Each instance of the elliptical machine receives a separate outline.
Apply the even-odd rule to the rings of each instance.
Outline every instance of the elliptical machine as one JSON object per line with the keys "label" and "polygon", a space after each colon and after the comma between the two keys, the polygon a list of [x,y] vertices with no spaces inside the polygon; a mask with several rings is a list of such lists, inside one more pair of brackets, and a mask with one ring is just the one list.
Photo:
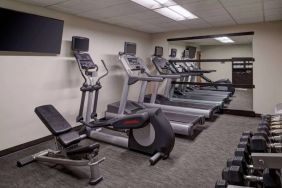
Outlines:
{"label": "elliptical machine", "polygon": [[[127,115],[122,114],[116,117],[108,119],[104,118],[98,119],[96,114],[99,91],[102,87],[99,81],[108,74],[108,70],[103,60],[102,61],[107,73],[103,75],[94,82],[98,68],[98,67],[92,60],[89,54],[87,53],[89,44],[89,39],[81,37],[73,37],[72,44],[72,50],[79,66],[80,71],[85,81],[81,89],[82,93],[79,113],[76,120],[85,126],[85,131],[89,138],[125,148],[153,156],[149,160],[151,165],[153,165],[160,159],[167,159],[174,146],[175,138],[172,128],[169,122],[165,117],[161,110],[157,108],[147,109],[140,109],[134,113]],[[117,136],[102,132],[99,128],[109,128],[120,131],[128,130],[128,137]],[[85,118],[83,116],[84,106],[87,102]],[[88,94],[88,98],[86,102],[86,94]]]}

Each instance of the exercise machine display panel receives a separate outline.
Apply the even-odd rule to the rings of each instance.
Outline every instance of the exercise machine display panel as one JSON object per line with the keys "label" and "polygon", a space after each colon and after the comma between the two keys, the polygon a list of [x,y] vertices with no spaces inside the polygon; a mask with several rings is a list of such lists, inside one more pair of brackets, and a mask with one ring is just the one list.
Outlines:
{"label": "exercise machine display panel", "polygon": [[74,55],[81,68],[85,70],[92,69],[96,68],[96,66],[89,54],[84,52],[87,52],[89,48],[89,39],[84,37],[79,37],[75,36],[73,37],[72,38],[72,50],[74,51]]}
{"label": "exercise machine display panel", "polygon": [[157,46],[155,48],[155,56],[160,57],[164,56],[163,55],[163,47]]}
{"label": "exercise machine display panel", "polygon": [[126,42],[125,43],[124,48],[124,52],[125,54],[135,56],[136,54],[136,43]]}
{"label": "exercise machine display panel", "polygon": [[177,49],[172,48],[171,51],[170,57],[173,58],[175,58],[177,54]]}
{"label": "exercise machine display panel", "polygon": [[72,50],[75,51],[80,51],[87,52],[89,49],[89,39],[84,37],[74,36],[72,38]]}

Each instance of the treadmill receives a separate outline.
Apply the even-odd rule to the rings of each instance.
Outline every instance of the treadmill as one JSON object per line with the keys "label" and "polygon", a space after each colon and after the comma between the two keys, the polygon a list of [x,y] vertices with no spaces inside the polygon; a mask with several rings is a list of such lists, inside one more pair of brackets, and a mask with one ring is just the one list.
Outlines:
{"label": "treadmill", "polygon": [[[179,67],[181,70],[181,72],[188,72],[192,70],[192,71],[194,70],[199,71],[199,74],[191,75],[186,78],[186,81],[191,82],[197,82],[196,78],[199,76],[204,79],[205,78],[204,73],[208,73],[215,72],[215,70],[202,70],[196,67],[197,66],[193,63],[181,62],[181,65],[176,68],[174,63],[172,64],[175,68],[177,71]],[[185,90],[187,88],[189,88],[191,90],[187,92],[193,93],[196,92],[194,93],[200,94],[214,96],[219,96],[225,98],[223,99],[228,99],[232,94],[232,92],[224,91],[203,90],[193,87],[189,87],[189,85],[185,84],[183,85]]]}
{"label": "treadmill", "polygon": [[[229,94],[229,96],[232,96],[234,94],[235,90],[235,88],[231,86],[230,87],[226,86],[199,86],[201,87],[197,88],[197,91],[207,91],[218,92],[222,92],[226,94],[230,93]],[[228,79],[222,79],[215,81],[210,80],[210,79],[203,74],[201,74],[197,76],[199,76],[208,83],[223,84],[232,84],[230,80]],[[177,49],[171,49],[171,53],[170,56],[171,60],[172,60],[176,59],[177,51]],[[184,51],[183,55],[185,59],[185,57],[189,57],[190,56],[186,53],[184,53],[188,51]],[[202,70],[198,68],[197,68],[198,70]],[[184,61],[184,65],[186,64]],[[176,63],[171,63],[174,64]],[[193,66],[193,64],[191,65]],[[197,67],[194,67],[195,68]]]}
{"label": "treadmill", "polygon": [[[180,84],[177,86],[176,84],[172,84],[172,81],[176,81],[176,79],[173,80],[168,78],[165,90],[165,96],[169,97],[171,100],[178,101],[191,101],[198,102],[206,104],[212,103],[221,105],[223,108],[224,102],[228,102],[230,94],[229,92],[204,91],[189,87],[185,84]],[[195,79],[196,77],[205,73],[209,73],[215,70],[191,70],[187,68],[184,62],[174,63],[176,62],[163,62],[164,60],[160,61],[156,58],[153,58],[152,62],[153,62],[159,74],[164,74],[165,71],[171,74],[177,74],[181,75],[180,82],[188,82],[191,77]],[[171,49],[171,54],[170,56],[171,60],[174,60],[177,52],[176,49]]]}
{"label": "treadmill", "polygon": [[[136,57],[136,44],[132,43],[126,42],[124,48],[124,52],[119,54],[119,59],[125,70],[126,71],[121,100],[117,102],[108,105],[105,114],[105,118],[111,118],[124,115],[131,114],[141,109],[147,108],[143,103],[145,92],[144,86],[145,86],[147,82],[162,82],[164,78],[157,76],[152,76],[147,72],[147,68],[141,58]],[[174,132],[174,133],[189,136],[193,135],[194,130],[198,124],[204,124],[205,120],[204,115],[195,115],[189,114],[187,109],[179,106],[177,111],[171,111],[163,110],[163,111],[168,120],[169,120]],[[138,102],[128,100],[129,87],[140,81],[142,82],[142,88],[139,97]]]}
{"label": "treadmill", "polygon": [[[176,109],[180,107],[186,109],[187,112],[191,114],[200,115],[204,115],[206,119],[207,118],[209,119],[213,119],[215,113],[219,112],[221,106],[217,104],[206,103],[206,104],[203,103],[183,101],[173,101],[171,100],[167,97],[163,95],[158,94],[159,84],[160,83],[155,83],[154,92],[150,95],[146,95],[144,99],[144,104],[148,107],[158,107],[164,109],[162,110],[175,111],[179,111]],[[163,51],[163,47],[156,47],[155,50],[155,55],[153,58],[153,62],[155,62],[159,65],[165,65],[161,67],[164,68],[167,62],[166,59],[162,58]],[[166,79],[176,79],[181,77],[181,75],[177,74],[173,74],[167,73],[159,74],[159,70],[158,72],[158,76],[163,78]],[[145,92],[146,86],[147,83],[143,83],[142,88],[142,92]],[[146,67],[146,71],[149,72],[149,70],[145,64],[144,66]],[[157,69],[160,67],[156,67]],[[156,65],[155,63],[153,64]]]}

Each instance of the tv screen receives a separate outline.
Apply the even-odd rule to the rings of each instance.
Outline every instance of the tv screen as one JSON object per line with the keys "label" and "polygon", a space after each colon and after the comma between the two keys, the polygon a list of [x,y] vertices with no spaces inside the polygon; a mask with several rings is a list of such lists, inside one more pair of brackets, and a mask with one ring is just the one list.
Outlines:
{"label": "tv screen", "polygon": [[62,36],[63,30],[63,26],[64,22],[61,20],[25,13],[7,9],[0,8],[0,23],[1,27],[0,32],[0,51],[30,52],[42,53],[59,54],[61,49]]}
{"label": "tv screen", "polygon": [[136,43],[126,42],[125,41],[124,52],[125,54],[132,55],[132,56],[136,55]]}
{"label": "tv screen", "polygon": [[184,50],[183,53],[183,58],[189,58],[189,50]]}
{"label": "tv screen", "polygon": [[163,47],[157,46],[155,48],[155,56],[160,57],[164,56],[163,55]]}
{"label": "tv screen", "polygon": [[89,39],[84,37],[77,36],[73,36],[72,39],[72,50],[75,51],[80,51],[87,52],[89,49]]}
{"label": "tv screen", "polygon": [[170,57],[175,58],[177,54],[177,49],[172,48],[171,51]]}
{"label": "tv screen", "polygon": [[186,46],[186,50],[188,50],[187,55],[186,53],[185,58],[187,58],[194,59],[196,55],[197,48],[192,46],[188,46],[187,48]]}

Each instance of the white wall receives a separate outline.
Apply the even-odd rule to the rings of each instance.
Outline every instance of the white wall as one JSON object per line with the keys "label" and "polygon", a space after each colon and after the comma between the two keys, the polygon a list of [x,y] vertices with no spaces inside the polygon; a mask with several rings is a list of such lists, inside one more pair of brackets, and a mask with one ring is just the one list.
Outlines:
{"label": "white wall", "polygon": [[191,30],[156,34],[153,35],[153,46],[158,45],[163,46],[166,57],[168,56],[169,45],[166,39],[170,38],[179,37],[199,36],[203,35],[216,34],[221,34],[239,32],[254,31],[255,33],[253,40],[253,57],[255,58],[254,69],[254,83],[256,87],[254,90],[254,111],[257,113],[274,113],[274,105],[282,101],[282,86],[281,88],[282,74],[281,75],[282,65],[282,21],[276,21],[278,22],[273,22],[257,24],[253,24],[234,26],[229,27],[211,28],[195,30]]}
{"label": "white wall", "polygon": [[183,45],[179,44],[170,44],[169,47],[169,52],[168,52],[170,55],[171,49],[176,49],[177,51],[176,57],[177,59],[181,59],[182,58],[182,54],[185,49],[186,49],[186,45],[184,43]]}
{"label": "white wall", "polygon": [[[201,46],[201,54],[202,59],[220,59],[218,58],[225,59],[229,59],[233,57],[251,57],[253,56],[252,49],[252,45],[250,44],[238,44],[236,45],[213,45]],[[231,62],[227,62],[223,63],[219,62],[207,63],[204,62],[200,64],[202,69],[211,70],[216,70],[216,72],[211,73],[205,75],[209,78],[214,81],[221,79],[227,79],[232,80],[232,64]]]}
{"label": "white wall", "polygon": [[[101,66],[100,59],[104,59],[110,70],[110,75],[102,81],[103,88],[100,93],[99,106],[98,111],[102,114],[109,103],[119,100],[121,95],[123,81],[122,76],[124,72],[121,67],[117,59],[118,52],[123,50],[123,46],[125,41],[137,42],[137,55],[143,58],[149,57],[150,52],[151,40],[150,35],[132,30],[81,18],[38,7],[7,0],[0,0],[0,7],[8,8],[60,19],[65,20],[64,27],[62,49],[61,54],[57,56],[35,55],[25,55],[2,53],[0,55],[0,83],[1,87],[0,108],[0,150],[24,143],[50,134],[49,132],[37,117],[34,112],[34,108],[39,105],[52,104],[58,108],[68,121],[75,125],[75,118],[78,111],[80,100],[80,93],[79,89],[83,81],[80,75],[78,68],[70,51],[70,45],[71,37],[75,35],[90,37],[90,53],[97,64]],[[131,98],[137,97],[138,93],[138,89],[132,89],[131,94]],[[104,73],[104,69],[101,67],[99,72]]]}

